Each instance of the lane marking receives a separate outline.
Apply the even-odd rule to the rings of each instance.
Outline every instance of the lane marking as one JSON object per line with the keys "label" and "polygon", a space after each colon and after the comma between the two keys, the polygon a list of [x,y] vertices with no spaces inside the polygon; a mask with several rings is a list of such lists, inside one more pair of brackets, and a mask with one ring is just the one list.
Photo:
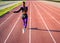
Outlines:
{"label": "lane marking", "polygon": [[7,18],[7,19],[0,24],[0,27],[11,18],[14,14],[12,14],[8,17]]}
{"label": "lane marking", "polygon": [[[50,14],[48,14],[50,13],[45,10],[47,9],[42,8],[47,14],[48,15],[54,20],[56,21],[54,22],[58,22],[56,23],[60,24],[60,22],[55,19],[55,17],[54,17]],[[39,4],[38,6],[40,7]],[[46,7],[45,5],[44,7]]]}
{"label": "lane marking", "polygon": [[30,28],[29,31],[29,43],[31,43],[31,1],[30,3],[30,17],[29,21],[30,19],[29,25],[30,23],[29,28]]}
{"label": "lane marking", "polygon": [[[54,12],[56,14],[60,16],[60,14],[57,13],[60,13],[60,11],[59,10],[57,10],[57,8],[55,8],[55,7],[53,8],[53,7],[50,6],[50,7],[46,5],[45,7],[48,8],[50,11],[52,11],[52,13]],[[53,10],[55,10],[53,11]],[[55,9],[54,8],[55,8]],[[54,11],[55,11],[55,12]]]}
{"label": "lane marking", "polygon": [[36,5],[33,4],[35,8],[36,9],[38,14],[41,18],[43,23],[44,23],[45,26],[48,31],[48,32],[50,35],[54,43],[56,43],[56,41],[51,33],[49,29],[42,16],[36,6]]}
{"label": "lane marking", "polygon": [[21,17],[21,16],[20,14],[16,21],[11,30],[8,35],[4,41],[4,43],[6,43],[9,37],[17,24]]}
{"label": "lane marking", "polygon": [[[46,2],[42,2],[40,2],[45,4],[43,5],[47,5],[45,6],[51,9],[49,10],[55,10],[52,12],[56,11],[58,11],[60,14],[60,9],[59,11],[60,8],[56,7],[57,6],[50,5],[50,3],[47,4]],[[56,12],[54,13],[58,14]],[[49,5],[48,6],[48,4],[49,4]]]}

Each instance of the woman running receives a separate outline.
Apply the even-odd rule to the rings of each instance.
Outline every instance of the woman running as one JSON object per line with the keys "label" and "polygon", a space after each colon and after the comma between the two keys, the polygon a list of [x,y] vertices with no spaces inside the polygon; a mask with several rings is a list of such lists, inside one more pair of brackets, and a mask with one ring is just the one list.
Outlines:
{"label": "woman running", "polygon": [[25,32],[27,27],[28,15],[27,16],[28,7],[25,6],[25,2],[23,2],[23,6],[17,11],[14,11],[14,13],[17,13],[21,11],[22,9],[23,16],[22,14],[22,18],[24,25],[23,34]]}

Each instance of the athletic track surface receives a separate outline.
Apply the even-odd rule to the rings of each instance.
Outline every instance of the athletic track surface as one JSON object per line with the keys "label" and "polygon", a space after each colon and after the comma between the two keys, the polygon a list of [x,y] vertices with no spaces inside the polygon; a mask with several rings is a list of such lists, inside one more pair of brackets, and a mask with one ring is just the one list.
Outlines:
{"label": "athletic track surface", "polygon": [[5,15],[2,17],[0,17],[0,43],[60,43],[60,8],[58,8],[54,6],[41,2],[26,2],[26,4],[28,7],[28,25],[25,33],[23,35],[22,31],[23,27],[23,23],[22,18],[21,19],[22,13],[21,12],[17,13],[13,13],[13,12],[18,10],[21,6],[16,7],[16,8],[9,12]]}

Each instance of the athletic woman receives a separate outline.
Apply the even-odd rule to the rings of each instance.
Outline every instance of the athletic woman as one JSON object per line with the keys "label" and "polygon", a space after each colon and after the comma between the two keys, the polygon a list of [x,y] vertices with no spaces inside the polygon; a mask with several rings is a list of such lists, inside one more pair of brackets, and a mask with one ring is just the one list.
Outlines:
{"label": "athletic woman", "polygon": [[28,15],[27,16],[28,7],[25,6],[25,2],[23,2],[23,6],[17,11],[14,11],[14,13],[17,13],[21,11],[22,9],[22,14],[23,12],[22,17],[22,18],[24,25],[23,34],[25,32],[27,27]]}

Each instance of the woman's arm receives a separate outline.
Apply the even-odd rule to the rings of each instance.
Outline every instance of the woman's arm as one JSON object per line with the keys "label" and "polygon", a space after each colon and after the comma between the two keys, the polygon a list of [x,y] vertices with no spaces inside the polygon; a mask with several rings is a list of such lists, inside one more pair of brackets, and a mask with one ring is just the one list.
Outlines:
{"label": "woman's arm", "polygon": [[21,7],[18,11],[14,11],[14,13],[16,13],[20,12],[22,8]]}

